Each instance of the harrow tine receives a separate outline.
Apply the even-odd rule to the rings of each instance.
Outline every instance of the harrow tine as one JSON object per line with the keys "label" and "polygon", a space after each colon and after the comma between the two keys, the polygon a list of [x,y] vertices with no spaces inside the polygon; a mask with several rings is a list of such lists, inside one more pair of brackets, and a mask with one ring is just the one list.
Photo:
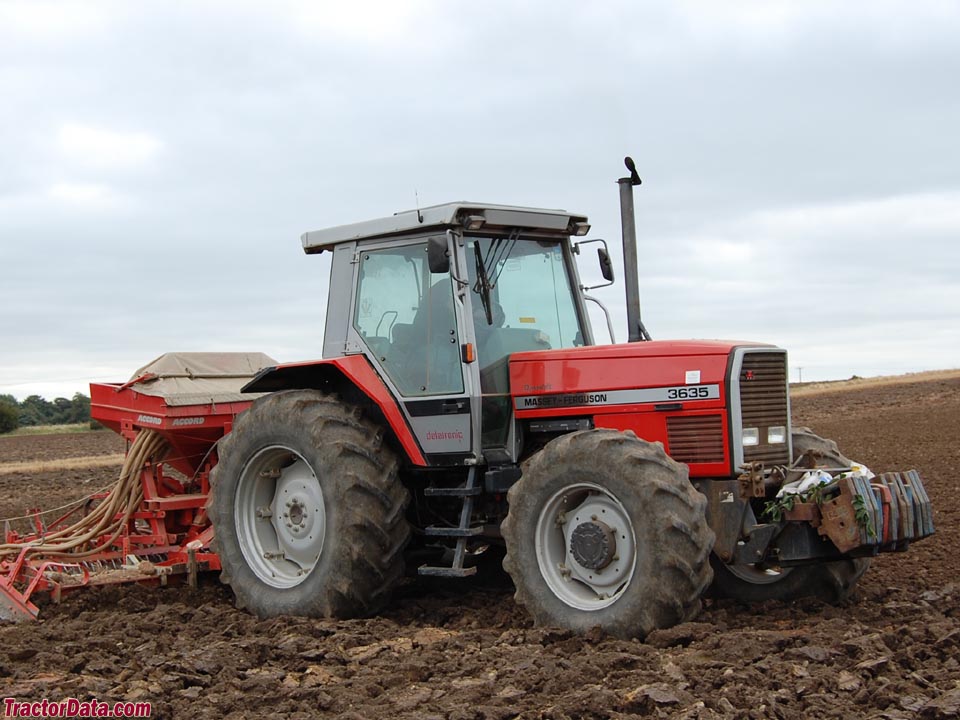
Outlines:
{"label": "harrow tine", "polygon": [[887,476],[886,473],[878,477],[891,495],[890,512],[891,544],[891,548],[895,549],[900,539],[899,529],[900,527],[900,502],[894,484]]}
{"label": "harrow tine", "polygon": [[916,470],[911,470],[906,473],[907,477],[918,501],[920,521],[920,525],[918,538],[926,537],[934,533],[934,527],[930,500],[919,474]]}

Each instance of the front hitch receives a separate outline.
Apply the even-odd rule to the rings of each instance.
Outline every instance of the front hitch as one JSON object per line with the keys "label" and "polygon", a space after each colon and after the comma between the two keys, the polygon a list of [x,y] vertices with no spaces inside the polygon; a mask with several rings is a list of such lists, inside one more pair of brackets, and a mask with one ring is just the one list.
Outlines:
{"label": "front hitch", "polygon": [[[771,522],[748,529],[740,545],[749,547],[748,559],[739,551],[736,560],[750,562],[761,556],[787,564],[832,556],[868,557],[881,552],[905,551],[911,543],[932,535],[935,531],[931,504],[920,475],[916,470],[884,473],[870,477],[843,469],[831,469],[836,475],[832,481],[805,494],[787,495],[767,505],[766,516]],[[739,478],[742,489],[757,497],[762,487],[770,488],[770,480],[752,467]],[[771,524],[779,530],[771,533]]]}

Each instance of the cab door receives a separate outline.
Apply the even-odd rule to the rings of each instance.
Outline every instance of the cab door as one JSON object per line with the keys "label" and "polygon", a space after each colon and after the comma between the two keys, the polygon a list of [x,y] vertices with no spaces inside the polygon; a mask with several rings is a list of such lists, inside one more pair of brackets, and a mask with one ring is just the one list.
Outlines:
{"label": "cab door", "polygon": [[462,289],[449,273],[432,274],[427,261],[427,236],[413,240],[360,243],[356,257],[356,285],[348,345],[367,355],[397,399],[428,461],[435,465],[458,465],[476,462],[478,451],[472,401],[474,381],[462,351],[465,331]]}

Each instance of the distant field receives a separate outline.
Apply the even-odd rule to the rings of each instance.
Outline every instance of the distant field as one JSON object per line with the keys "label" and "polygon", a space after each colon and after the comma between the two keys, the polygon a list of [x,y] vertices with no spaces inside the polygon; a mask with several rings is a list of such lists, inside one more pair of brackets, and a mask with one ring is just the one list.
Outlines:
{"label": "distant field", "polygon": [[51,460],[38,460],[0,463],[0,475],[11,474],[22,474],[31,475],[45,472],[75,470],[84,470],[93,468],[117,466],[122,465],[125,456],[121,454],[105,455],[89,456]]}
{"label": "distant field", "polygon": [[[74,433],[89,432],[93,431],[89,423],[79,423],[75,424],[46,425],[34,426],[27,426],[21,427],[9,434],[11,436],[23,436]],[[98,431],[104,428],[97,428]]]}
{"label": "distant field", "polygon": [[790,383],[790,394],[795,397],[848,390],[855,390],[920,382],[956,379],[960,377],[960,369],[921,372],[890,376],[881,376],[865,378],[856,377],[844,380],[798,383]]}

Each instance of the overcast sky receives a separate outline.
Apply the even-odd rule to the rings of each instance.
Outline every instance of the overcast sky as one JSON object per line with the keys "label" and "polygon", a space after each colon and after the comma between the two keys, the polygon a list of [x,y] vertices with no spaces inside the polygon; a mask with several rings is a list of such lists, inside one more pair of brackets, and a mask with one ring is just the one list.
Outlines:
{"label": "overcast sky", "polygon": [[[329,256],[305,256],[299,233],[412,208],[459,199],[563,208],[589,215],[595,236],[619,246],[618,178],[624,155],[633,155],[645,184],[636,193],[643,317],[654,338],[736,338],[774,342],[790,350],[793,380],[864,376],[960,366],[960,4],[953,2],[481,2],[68,3],[0,0],[0,394],[70,396],[91,381],[124,379],[163,351],[261,350],[284,362],[320,356]],[[621,282],[600,294],[614,312],[618,341],[626,338]],[[592,252],[580,260],[587,278],[597,278]]]}

